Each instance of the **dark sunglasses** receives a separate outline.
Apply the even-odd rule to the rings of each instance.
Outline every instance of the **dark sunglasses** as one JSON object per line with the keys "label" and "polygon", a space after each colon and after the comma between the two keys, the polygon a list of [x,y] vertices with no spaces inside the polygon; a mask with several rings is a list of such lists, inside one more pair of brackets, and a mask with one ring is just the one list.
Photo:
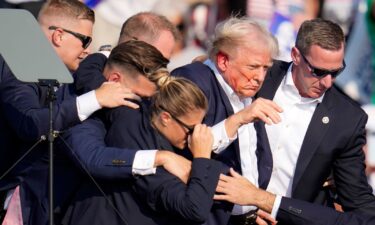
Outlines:
{"label": "dark sunglasses", "polygon": [[194,132],[194,126],[190,126],[186,124],[180,120],[168,111],[163,108],[164,107],[159,106],[162,110],[170,114],[170,115],[173,119],[174,120],[180,125],[186,129],[188,130],[187,134],[190,135]]}
{"label": "dark sunglasses", "polygon": [[333,79],[334,78],[336,77],[345,69],[346,65],[345,61],[343,61],[343,67],[340,68],[335,70],[329,70],[317,68],[311,65],[304,55],[301,53],[300,53],[303,59],[307,64],[311,71],[312,75],[316,76],[317,77],[324,77],[328,75],[331,75]]}
{"label": "dark sunglasses", "polygon": [[84,49],[88,48],[92,40],[93,39],[89,36],[88,36],[75,32],[59,27],[53,26],[51,26],[47,29],[52,30],[60,29],[62,30],[73,35],[74,36],[82,42],[82,46]]}

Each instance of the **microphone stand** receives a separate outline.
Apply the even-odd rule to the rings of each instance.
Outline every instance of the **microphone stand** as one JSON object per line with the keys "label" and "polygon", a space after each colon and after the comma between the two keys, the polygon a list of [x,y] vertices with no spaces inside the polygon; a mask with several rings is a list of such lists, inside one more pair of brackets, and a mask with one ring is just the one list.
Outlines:
{"label": "microphone stand", "polygon": [[48,134],[49,150],[49,223],[50,225],[54,225],[54,215],[53,211],[54,207],[53,183],[54,179],[53,178],[54,169],[53,165],[54,161],[53,154],[55,136],[55,132],[53,129],[53,104],[56,99],[55,90],[54,92],[54,87],[58,87],[59,85],[58,81],[53,79],[39,79],[39,84],[42,86],[47,86],[48,89],[47,93],[47,97],[46,99],[48,103],[49,107],[49,130]]}

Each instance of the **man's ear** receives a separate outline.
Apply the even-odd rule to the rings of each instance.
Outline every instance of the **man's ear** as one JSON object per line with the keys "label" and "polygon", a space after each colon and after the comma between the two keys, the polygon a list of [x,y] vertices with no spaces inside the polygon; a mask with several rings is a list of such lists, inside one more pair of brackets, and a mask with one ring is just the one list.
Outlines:
{"label": "man's ear", "polygon": [[216,56],[217,65],[219,70],[223,72],[225,72],[227,70],[229,62],[229,56],[225,53],[221,51],[219,51]]}
{"label": "man's ear", "polygon": [[111,72],[108,78],[108,81],[119,82],[120,82],[121,76],[122,75],[118,72]]}
{"label": "man's ear", "polygon": [[291,58],[293,62],[294,65],[299,65],[301,60],[301,54],[297,48],[295,47],[293,47],[291,51]]}
{"label": "man's ear", "polygon": [[51,37],[51,41],[54,46],[59,47],[62,45],[63,39],[64,38],[63,35],[63,31],[59,29],[54,29],[56,30],[53,30]]}

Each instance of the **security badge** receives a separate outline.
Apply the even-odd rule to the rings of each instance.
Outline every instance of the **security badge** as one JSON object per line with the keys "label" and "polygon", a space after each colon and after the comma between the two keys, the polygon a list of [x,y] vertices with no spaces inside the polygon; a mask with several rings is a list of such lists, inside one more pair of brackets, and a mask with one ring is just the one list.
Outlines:
{"label": "security badge", "polygon": [[328,124],[329,122],[329,117],[326,116],[322,118],[322,122],[325,124]]}

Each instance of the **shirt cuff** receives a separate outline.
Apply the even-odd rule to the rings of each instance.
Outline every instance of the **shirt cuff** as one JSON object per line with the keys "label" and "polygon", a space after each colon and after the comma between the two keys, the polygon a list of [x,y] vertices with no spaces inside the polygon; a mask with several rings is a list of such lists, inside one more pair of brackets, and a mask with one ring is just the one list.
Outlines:
{"label": "shirt cuff", "polygon": [[225,127],[225,121],[227,120],[224,120],[212,127],[212,133],[214,138],[213,147],[213,151],[218,154],[224,150],[237,138],[237,133],[234,137],[230,138],[228,136]]}
{"label": "shirt cuff", "polygon": [[277,194],[272,208],[271,216],[276,219],[277,214],[281,203],[282,196],[278,195]]}
{"label": "shirt cuff", "polygon": [[154,167],[156,155],[157,150],[140,150],[142,151],[137,151],[134,158],[132,170],[133,174],[140,175],[146,175],[155,174],[156,172],[156,167]]}
{"label": "shirt cuff", "polygon": [[101,107],[97,99],[95,94],[95,90],[89,92],[77,97],[77,106],[78,116],[81,121],[83,121],[87,119],[91,114],[100,109],[101,109]]}

